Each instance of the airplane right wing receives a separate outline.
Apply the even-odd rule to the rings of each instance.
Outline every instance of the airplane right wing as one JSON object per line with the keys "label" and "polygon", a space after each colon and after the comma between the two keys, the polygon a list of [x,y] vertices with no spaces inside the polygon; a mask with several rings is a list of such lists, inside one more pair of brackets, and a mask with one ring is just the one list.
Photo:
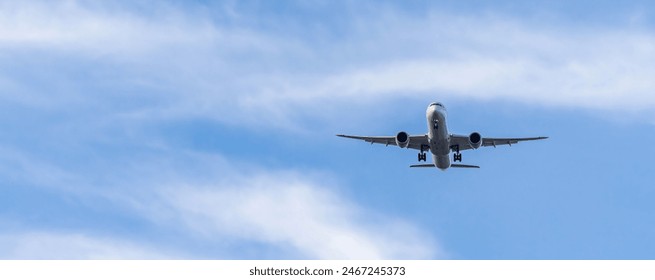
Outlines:
{"label": "airplane right wing", "polygon": [[[354,139],[363,140],[372,144],[374,143],[379,144],[392,145],[396,146],[396,141],[394,136],[357,136],[339,134],[335,136]],[[421,150],[421,146],[423,146],[423,150],[427,151],[429,148],[429,143],[427,135],[410,135],[409,138],[409,142],[407,147],[412,149]]]}

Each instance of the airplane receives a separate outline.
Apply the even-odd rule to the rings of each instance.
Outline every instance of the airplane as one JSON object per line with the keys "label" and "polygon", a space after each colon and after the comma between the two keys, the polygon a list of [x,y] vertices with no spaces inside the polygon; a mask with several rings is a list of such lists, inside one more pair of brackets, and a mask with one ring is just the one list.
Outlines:
{"label": "airplane", "polygon": [[447,112],[443,104],[438,102],[433,102],[427,108],[426,113],[428,133],[423,135],[410,135],[404,131],[400,131],[394,136],[356,136],[339,134],[335,136],[363,140],[367,142],[387,145],[395,145],[401,148],[409,148],[419,150],[418,157],[419,163],[427,160],[426,151],[430,151],[432,155],[432,163],[410,165],[410,167],[435,167],[444,171],[450,167],[459,168],[480,168],[479,166],[463,164],[451,163],[450,158],[451,151],[454,152],[453,157],[453,162],[462,162],[462,156],[461,151],[483,147],[502,145],[512,145],[523,141],[527,141],[547,139],[549,137],[507,138],[483,138],[480,133],[474,132],[468,135],[449,134],[446,122]]}

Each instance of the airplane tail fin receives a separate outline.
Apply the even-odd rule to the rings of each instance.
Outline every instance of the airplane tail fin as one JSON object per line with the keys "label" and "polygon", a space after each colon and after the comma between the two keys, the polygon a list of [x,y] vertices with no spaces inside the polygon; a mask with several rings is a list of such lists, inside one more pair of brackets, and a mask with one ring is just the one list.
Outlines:
{"label": "airplane tail fin", "polygon": [[[451,164],[450,168],[451,167],[458,168],[481,168],[478,166],[474,165],[456,164]],[[415,164],[417,165],[413,165],[409,166],[412,168],[419,167],[435,167],[435,165],[433,164]]]}

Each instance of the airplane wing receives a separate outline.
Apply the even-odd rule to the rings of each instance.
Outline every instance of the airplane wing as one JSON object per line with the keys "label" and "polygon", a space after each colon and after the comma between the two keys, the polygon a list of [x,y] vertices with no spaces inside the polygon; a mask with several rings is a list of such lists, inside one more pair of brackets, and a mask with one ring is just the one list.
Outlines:
{"label": "airplane wing", "polygon": [[[372,144],[374,143],[378,144],[391,145],[396,145],[396,141],[394,136],[357,136],[337,134],[336,136],[347,138],[363,140]],[[412,149],[421,150],[421,146],[429,147],[429,143],[427,135],[409,135],[410,139],[407,147]]]}
{"label": "airplane wing", "polygon": [[[529,141],[546,139],[549,137],[531,137],[527,138],[483,138],[481,146],[485,147],[490,146],[496,147],[498,145],[510,145],[525,141]],[[468,136],[464,135],[459,135],[451,134],[451,145],[459,145],[460,152],[462,150],[473,149],[468,140]]]}

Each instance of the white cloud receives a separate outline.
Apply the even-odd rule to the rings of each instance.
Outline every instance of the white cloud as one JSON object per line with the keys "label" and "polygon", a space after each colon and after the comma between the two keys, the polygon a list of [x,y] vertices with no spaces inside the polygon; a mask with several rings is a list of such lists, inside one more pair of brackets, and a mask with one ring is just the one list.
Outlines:
{"label": "white cloud", "polygon": [[140,54],[157,49],[162,45],[168,47],[172,44],[193,44],[213,39],[213,31],[211,25],[194,21],[190,18],[179,18],[165,5],[153,6],[152,12],[154,16],[140,15],[128,9],[108,4],[93,5],[87,2],[71,1],[24,1],[20,2],[6,1],[0,5],[0,48],[25,48],[37,51],[59,51],[88,52],[96,55],[107,54]]}
{"label": "white cloud", "polygon": [[36,186],[46,187],[51,186],[58,186],[61,188],[67,188],[67,186],[76,184],[77,176],[73,173],[66,170],[56,165],[18,150],[5,147],[0,147],[0,175],[6,183],[10,184],[16,182]]}
{"label": "white cloud", "polygon": [[0,234],[0,258],[3,259],[162,259],[172,257],[163,253],[133,242],[111,238],[91,236],[85,234],[75,233],[66,233],[40,232],[37,231],[33,232],[28,232],[9,234]]}
{"label": "white cloud", "polygon": [[[54,2],[9,1],[0,3],[0,61],[0,96],[7,99],[56,106],[64,113],[56,117],[27,110],[17,112],[55,129],[35,132],[28,139],[57,142],[41,149],[88,146],[85,138],[125,145],[153,140],[139,133],[139,118],[165,122],[174,118],[203,117],[230,123],[292,128],[308,116],[341,125],[338,115],[344,103],[357,102],[362,111],[377,109],[379,103],[400,98],[433,99],[444,97],[483,99],[508,99],[520,102],[601,110],[655,110],[655,38],[650,32],[630,27],[605,28],[569,25],[539,25],[516,18],[428,13],[419,16],[384,10],[342,20],[355,28],[343,28],[338,36],[324,36],[310,25],[264,29],[242,23],[247,14],[238,14],[241,20],[223,24],[202,11],[156,4],[145,14],[127,5],[94,4],[74,1]],[[98,199],[91,193],[99,192],[167,228],[183,224],[184,238],[194,239],[197,234],[211,242],[214,235],[242,242],[257,242],[291,250],[306,258],[419,258],[444,257],[437,243],[412,222],[361,206],[319,179],[286,172],[228,168],[228,163],[212,165],[211,161],[186,156],[157,147],[151,159],[120,159],[109,146],[108,152],[89,153],[88,162],[51,164],[17,152],[0,156],[0,175],[36,185],[58,185],[63,191]],[[103,243],[85,235],[35,235],[5,239],[19,240],[17,247],[5,246],[14,252],[30,252],[34,244],[62,251],[58,244],[68,242],[78,247],[81,257],[120,255],[149,254],[114,240]],[[181,162],[186,166],[165,166],[160,162]],[[95,162],[93,156],[108,157],[104,163]],[[149,171],[131,168],[144,165]],[[126,246],[125,251],[109,251]],[[61,143],[64,137],[72,143]]]}
{"label": "white cloud", "polygon": [[155,188],[156,199],[136,202],[139,212],[156,221],[180,228],[186,227],[190,235],[198,235],[207,240],[235,240],[239,242],[254,242],[268,245],[291,254],[292,258],[329,259],[387,259],[408,258],[412,259],[441,258],[446,257],[433,238],[414,225],[402,219],[374,213],[358,206],[344,195],[311,179],[288,172],[270,172],[248,175],[239,173],[237,180],[225,180],[204,186],[179,184],[163,188]]}
{"label": "white cloud", "polygon": [[402,97],[407,98],[433,99],[440,96],[482,99],[502,99],[553,106],[579,107],[613,111],[655,110],[655,79],[655,63],[655,36],[642,30],[622,29],[599,29],[576,26],[537,26],[517,20],[489,17],[469,18],[443,15],[417,19],[409,18],[394,21],[399,24],[386,33],[372,37],[362,34],[362,41],[374,42],[382,49],[394,50],[399,48],[397,40],[409,40],[403,46],[422,45],[415,54],[405,58],[396,57],[392,51],[373,65],[363,65],[307,83],[299,81],[287,90],[276,93],[264,93],[249,101],[263,103],[282,103],[319,104],[319,99],[367,102],[374,102]]}
{"label": "white cloud", "polygon": [[[527,103],[611,111],[655,111],[655,65],[655,37],[646,30],[636,28],[634,23],[616,27],[557,24],[550,25],[495,15],[470,16],[430,12],[417,16],[383,8],[377,13],[367,12],[359,18],[344,18],[354,28],[342,29],[340,36],[329,36],[330,32],[311,32],[317,30],[336,28],[319,21],[319,27],[277,25],[265,30],[252,23],[276,22],[272,19],[260,19],[229,6],[211,6],[228,20],[218,21],[200,9],[174,7],[166,4],[154,5],[149,13],[141,13],[129,5],[91,5],[85,2],[5,2],[0,10],[0,47],[10,52],[38,49],[38,55],[61,51],[87,54],[101,68],[114,69],[112,87],[138,89],[154,101],[119,112],[122,117],[169,118],[200,116],[228,123],[261,125],[253,113],[265,112],[271,120],[266,126],[294,128],[303,116],[312,115],[317,109],[339,111],[343,103],[358,102],[365,111],[382,102],[402,98],[429,100],[446,97],[484,99],[504,99]],[[125,103],[122,99],[135,97],[97,93],[89,100],[106,99],[101,104]],[[29,81],[4,80],[15,88]],[[58,102],[57,94],[51,93],[44,98]]]}
{"label": "white cloud", "polygon": [[[119,213],[155,227],[159,233],[168,236],[175,236],[176,244],[159,244],[159,248],[168,248],[189,257],[240,258],[253,257],[327,259],[418,259],[447,257],[433,236],[419,225],[405,218],[364,206],[361,201],[353,201],[347,192],[339,191],[340,185],[332,176],[305,170],[268,170],[261,166],[225,159],[220,156],[181,151],[172,147],[155,155],[131,154],[128,163],[113,155],[108,155],[102,160],[88,159],[82,167],[65,163],[51,164],[42,158],[14,152],[10,157],[0,157],[0,176],[11,179],[20,183],[27,183],[37,191],[55,192],[69,198],[73,207],[96,213]],[[118,236],[96,237],[86,234],[87,230],[80,228],[76,234],[37,232],[0,235],[0,258],[71,258],[76,259],[99,258],[159,258],[159,251],[149,250],[131,237]],[[240,244],[257,244],[246,254],[235,249]],[[85,228],[96,229],[106,222],[85,222]],[[119,228],[125,226],[119,219],[106,221]],[[212,248],[211,252],[195,249],[194,245]],[[133,236],[142,236],[137,229]],[[181,257],[177,254],[166,257]]]}

